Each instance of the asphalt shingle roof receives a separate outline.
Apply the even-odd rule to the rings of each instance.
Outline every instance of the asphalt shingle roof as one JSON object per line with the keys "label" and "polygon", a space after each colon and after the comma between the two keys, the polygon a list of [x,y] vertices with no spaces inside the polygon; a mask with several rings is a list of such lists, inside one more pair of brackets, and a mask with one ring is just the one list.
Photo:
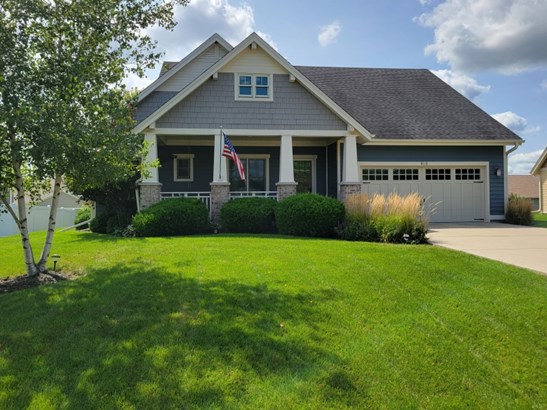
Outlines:
{"label": "asphalt shingle roof", "polygon": [[346,68],[294,66],[299,71],[377,138],[390,139],[505,140],[521,140],[517,135],[501,124],[428,70],[420,69]]}

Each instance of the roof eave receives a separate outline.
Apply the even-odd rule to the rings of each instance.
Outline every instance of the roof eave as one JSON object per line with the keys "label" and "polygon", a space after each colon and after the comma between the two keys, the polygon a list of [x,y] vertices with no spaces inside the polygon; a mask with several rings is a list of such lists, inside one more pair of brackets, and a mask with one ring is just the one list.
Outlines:
{"label": "roof eave", "polygon": [[540,156],[538,160],[534,165],[530,173],[532,174],[530,175],[538,175],[540,170],[541,169],[543,164],[547,159],[547,147],[546,147]]}
{"label": "roof eave", "polygon": [[174,66],[153,82],[142,91],[139,94],[137,98],[139,103],[140,102],[179,71],[198,56],[209,47],[217,42],[229,52],[233,49],[233,46],[231,45],[223,38],[219,34],[215,33],[181,60]]}
{"label": "roof eave", "polygon": [[[373,139],[374,136],[361,124],[339,106],[292,65],[257,34],[253,32],[245,39],[235,47],[230,50],[229,53],[203,73],[179,93],[148,117],[143,120],[134,128],[133,132],[140,133],[166,112],[192,92],[216,72],[235,58],[243,50],[255,42],[271,56],[277,62],[298,80],[300,84],[313,94],[356,130],[361,134],[360,140],[368,141]],[[167,73],[165,75],[159,78],[165,77]]]}

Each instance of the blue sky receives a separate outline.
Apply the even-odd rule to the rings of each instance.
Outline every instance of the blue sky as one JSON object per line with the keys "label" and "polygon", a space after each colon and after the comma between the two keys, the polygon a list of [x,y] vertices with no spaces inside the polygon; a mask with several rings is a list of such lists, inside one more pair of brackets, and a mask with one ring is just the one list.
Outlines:
{"label": "blue sky", "polygon": [[[491,115],[514,131],[527,141],[510,157],[510,174],[527,174],[547,144],[547,0],[314,0],[249,0],[242,2],[235,0],[192,0],[187,7],[177,7],[175,16],[179,24],[172,32],[152,28],[147,32],[158,41],[158,49],[165,51],[165,60],[179,60],[216,31],[234,46],[253,31],[258,33],[294,65],[412,68],[426,68],[431,70]],[[146,79],[130,78],[127,84],[142,88],[156,78],[159,72],[157,68],[148,72]]]}

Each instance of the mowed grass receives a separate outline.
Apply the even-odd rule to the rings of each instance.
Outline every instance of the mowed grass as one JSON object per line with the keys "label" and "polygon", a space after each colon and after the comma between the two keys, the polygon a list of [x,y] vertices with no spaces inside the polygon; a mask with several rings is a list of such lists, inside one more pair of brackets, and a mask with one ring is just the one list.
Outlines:
{"label": "mowed grass", "polygon": [[[217,236],[139,239],[125,239],[75,232],[57,234],[53,252],[61,254],[60,268],[85,274],[76,280],[0,296],[0,408],[153,409],[232,408],[272,409],[367,408],[493,409],[546,408],[546,328],[547,279],[530,271],[431,246],[403,246],[261,236]],[[22,268],[18,237],[0,238],[0,276],[9,276]]]}
{"label": "mowed grass", "polygon": [[547,214],[537,213],[533,213],[532,216],[532,226],[547,228]]}

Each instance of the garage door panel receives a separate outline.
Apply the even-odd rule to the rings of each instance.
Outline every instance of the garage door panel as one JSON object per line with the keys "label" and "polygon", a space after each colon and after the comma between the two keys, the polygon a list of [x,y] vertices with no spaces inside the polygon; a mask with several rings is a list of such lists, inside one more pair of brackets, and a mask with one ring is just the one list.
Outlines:
{"label": "garage door panel", "polygon": [[[425,198],[425,209],[429,214],[430,222],[465,222],[485,219],[486,190],[483,178],[485,171],[484,167],[455,166],[431,167],[404,167],[408,168],[419,169],[419,178],[408,169],[401,169],[394,167],[382,167],[384,181],[368,181],[362,185],[362,192],[369,194],[380,193],[386,195],[392,192],[397,192],[402,195],[406,195],[416,191]],[[404,175],[417,180],[407,181],[393,180],[396,179],[404,179]],[[369,169],[364,175],[372,175],[375,173]],[[390,177],[386,179],[385,172],[386,168]]]}

